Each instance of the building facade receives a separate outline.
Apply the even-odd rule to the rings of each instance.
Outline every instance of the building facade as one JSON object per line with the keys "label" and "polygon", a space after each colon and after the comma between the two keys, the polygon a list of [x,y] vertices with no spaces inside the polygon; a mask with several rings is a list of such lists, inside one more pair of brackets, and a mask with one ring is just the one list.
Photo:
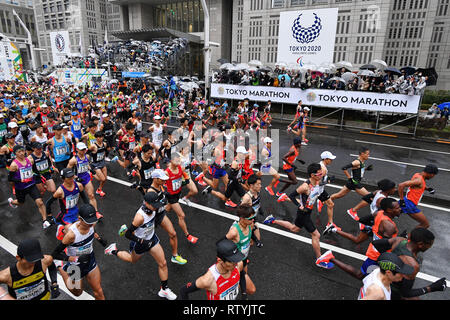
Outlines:
{"label": "building facade", "polygon": [[334,62],[349,61],[356,67],[369,63],[377,58],[386,61],[389,66],[399,68],[410,66],[421,68],[434,67],[439,75],[438,84],[433,89],[450,89],[450,0],[234,0],[232,26],[232,60],[238,62],[247,62],[254,59],[259,60],[264,64],[273,66],[278,62],[277,57],[280,12],[307,9],[334,7],[339,9],[334,56]]}
{"label": "building facade", "polygon": [[118,8],[106,0],[34,0],[34,5],[37,27],[39,34],[39,43],[41,48],[46,50],[40,52],[41,56],[42,64],[51,66],[53,62],[50,39],[50,33],[56,31],[63,31],[68,30],[70,39],[71,53],[79,53],[86,56],[90,47],[104,42],[107,27],[111,32],[119,28],[119,15]]}
{"label": "building facade", "polygon": [[[110,0],[110,2],[120,6],[121,20],[121,31],[113,33],[118,37],[124,39],[130,38],[149,41],[164,38],[184,37],[190,41],[190,54],[185,62],[187,70],[192,74],[203,75],[204,18],[204,13],[200,0]],[[231,57],[232,29],[232,11],[233,1],[221,0],[206,0],[210,18],[210,41],[220,45],[211,47],[211,68],[219,67],[220,63],[216,60],[223,59],[230,61]]]}
{"label": "building facade", "polygon": [[[21,55],[24,69],[32,69],[30,46],[27,45],[28,41],[28,36],[25,30],[14,15],[13,10],[16,12],[27,28],[30,31],[33,45],[36,49],[38,46],[38,33],[35,21],[35,17],[33,7],[33,0],[0,0],[0,32],[3,37],[7,38],[15,44],[19,48]],[[36,66],[40,65],[39,55],[36,51]]]}

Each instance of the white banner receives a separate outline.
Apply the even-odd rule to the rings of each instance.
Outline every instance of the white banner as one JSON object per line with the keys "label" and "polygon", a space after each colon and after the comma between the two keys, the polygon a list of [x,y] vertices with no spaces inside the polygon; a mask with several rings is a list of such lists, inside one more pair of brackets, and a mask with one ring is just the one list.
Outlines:
{"label": "white banner", "polygon": [[305,105],[362,110],[387,112],[417,114],[420,102],[420,95],[386,94],[360,91],[328,90],[312,89],[304,90],[297,88],[263,87],[265,86],[243,86],[213,83],[211,86],[211,97],[223,99],[242,100],[247,98],[251,101],[261,101],[266,102],[270,100],[275,103],[297,104],[300,99]]}
{"label": "white banner", "polygon": [[82,68],[63,68],[55,70],[51,75],[57,80],[58,85],[70,85],[81,86],[86,84],[93,85],[96,83],[95,79],[100,81],[96,82],[102,84],[101,83],[107,80],[108,76],[106,69]]}
{"label": "white banner", "polygon": [[69,32],[67,31],[62,31],[50,32],[50,37],[51,47],[53,58],[53,64],[56,66],[60,66],[64,64],[66,57],[71,55]]}
{"label": "white banner", "polygon": [[327,9],[321,9],[281,12],[280,15],[280,22],[278,46],[278,61],[281,62],[298,64],[301,67],[308,64],[314,64],[319,65],[323,63],[333,63],[333,60],[337,23],[338,8],[329,8]]}

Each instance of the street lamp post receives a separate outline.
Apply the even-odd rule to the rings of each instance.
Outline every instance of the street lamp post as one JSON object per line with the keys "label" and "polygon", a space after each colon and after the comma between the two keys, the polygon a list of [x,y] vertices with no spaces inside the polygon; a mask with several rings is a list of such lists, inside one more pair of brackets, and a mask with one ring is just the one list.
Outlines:
{"label": "street lamp post", "polygon": [[206,0],[201,0],[201,4],[203,9],[204,15],[204,63],[205,85],[205,95],[207,98],[210,84],[209,81],[209,74],[210,54],[211,54],[210,47],[210,36],[209,32],[210,27],[209,12],[208,8],[206,4]]}
{"label": "street lamp post", "polygon": [[37,82],[36,74],[35,73],[37,69],[36,66],[36,62],[35,49],[32,41],[32,37],[30,32],[22,20],[18,15],[14,9],[13,10],[13,14],[18,20],[21,25],[26,32],[27,34],[28,39],[27,40],[28,44],[30,47],[31,58],[32,66],[32,72],[34,80]]}

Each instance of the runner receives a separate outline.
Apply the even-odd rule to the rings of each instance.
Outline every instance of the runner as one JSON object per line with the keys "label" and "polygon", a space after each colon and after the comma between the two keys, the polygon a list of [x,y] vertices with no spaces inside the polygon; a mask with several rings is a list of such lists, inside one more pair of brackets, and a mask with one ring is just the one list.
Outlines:
{"label": "runner", "polygon": [[12,162],[9,168],[8,177],[8,181],[13,183],[16,197],[16,199],[8,198],[8,202],[13,209],[24,204],[25,202],[26,195],[29,195],[35,202],[41,215],[43,222],[43,229],[46,229],[54,223],[53,217],[46,212],[46,208],[41,195],[36,185],[33,174],[33,166],[34,162],[32,158],[30,159],[25,156],[25,147],[19,145],[15,145],[13,151],[16,157]]}
{"label": "runner", "polygon": [[162,144],[163,140],[163,126],[161,123],[161,115],[157,115],[153,118],[155,122],[152,126],[150,126],[148,130],[152,135],[152,140],[153,146],[155,150],[159,150]]}
{"label": "runner", "polygon": [[294,138],[293,143],[289,150],[283,157],[283,170],[287,175],[289,180],[280,179],[280,181],[286,184],[281,188],[280,192],[277,192],[276,195],[278,198],[278,202],[286,201],[288,198],[287,194],[283,192],[292,185],[297,185],[297,179],[294,170],[298,168],[294,163],[298,156],[300,152],[301,145],[301,139],[297,137],[298,138]]}
{"label": "runner", "polygon": [[[331,195],[331,200],[342,198],[352,190],[356,191],[360,196],[365,196],[370,193],[361,185],[361,181],[363,178],[365,170],[369,171],[373,170],[373,165],[366,166],[366,162],[369,158],[370,154],[370,150],[366,147],[362,147],[359,151],[359,155],[358,158],[349,164],[345,165],[342,169],[348,180],[345,186],[337,193]],[[350,175],[347,170],[352,169],[352,174]]]}
{"label": "runner", "polygon": [[[80,205],[79,215],[79,219],[68,227],[68,230],[64,237],[52,253],[53,258],[63,261],[62,265],[58,266],[59,271],[65,282],[67,288],[74,296],[80,296],[83,292],[83,279],[85,278],[93,291],[94,296],[96,300],[105,300],[105,298],[101,284],[101,273],[96,261],[93,246],[93,242],[94,238],[103,243],[101,238],[95,234],[94,228],[98,220],[96,214],[95,208],[89,204]],[[67,274],[76,270],[74,279]]]}
{"label": "runner", "polygon": [[166,183],[167,191],[168,192],[167,196],[168,204],[166,208],[168,212],[173,209],[177,216],[179,225],[186,237],[189,242],[194,244],[197,243],[198,239],[189,233],[187,227],[185,220],[185,214],[179,202],[180,194],[181,194],[183,177],[188,178],[186,173],[183,170],[181,166],[181,157],[179,153],[174,153],[176,154],[172,154],[172,158],[168,166],[165,170],[169,178]]}
{"label": "runner", "polygon": [[244,254],[243,265],[243,269],[240,274],[240,283],[242,299],[246,301],[246,294],[254,294],[256,291],[255,285],[248,275],[248,265],[249,261],[248,258],[252,237],[252,227],[257,216],[257,214],[251,206],[244,206],[242,205],[237,208],[236,213],[240,220],[234,222],[226,235],[226,238],[236,243],[239,250]]}
{"label": "runner", "polygon": [[53,128],[55,135],[53,138],[48,140],[47,145],[49,146],[49,150],[52,157],[52,160],[56,169],[60,172],[65,168],[66,168],[68,164],[71,157],[71,151],[72,149],[70,141],[67,141],[65,137],[62,134],[62,126],[58,124],[58,125],[54,126]]}
{"label": "runner", "polygon": [[[34,238],[30,238],[20,242],[17,248],[16,262],[12,265],[0,272],[0,283],[5,283],[8,287],[8,293],[12,299],[23,300],[45,300],[56,299],[60,294],[57,282],[57,270],[53,260],[52,256],[42,254],[41,246],[38,240]],[[50,286],[46,274],[47,270],[50,277]],[[3,296],[4,295],[0,295],[0,300]]]}
{"label": "runner", "polygon": [[[321,267],[326,269],[330,269],[334,267],[333,263],[319,261],[320,254],[320,234],[311,219],[311,213],[315,202],[320,195],[320,182],[323,176],[323,170],[321,165],[317,163],[313,163],[308,166],[307,171],[309,177],[310,178],[303,183],[293,192],[289,196],[290,200],[297,206],[297,215],[294,224],[287,221],[279,220],[272,215],[270,215],[264,220],[264,224],[276,224],[293,232],[298,233],[303,227],[311,234],[313,251],[316,256],[316,266]],[[300,195],[300,202],[295,198]]]}
{"label": "runner", "polygon": [[156,161],[153,148],[150,144],[142,146],[142,151],[133,159],[133,163],[137,169],[137,174],[139,178],[139,182],[133,184],[130,188],[136,188],[144,195],[146,194],[152,183],[152,179],[151,177],[152,173],[156,168],[157,161]]}
{"label": "runner", "polygon": [[[423,210],[418,209],[417,207],[421,200],[423,196],[425,190],[433,194],[435,192],[433,188],[429,187],[427,189],[426,180],[431,180],[439,171],[437,167],[433,164],[429,164],[424,168],[422,172],[414,174],[411,180],[406,181],[399,184],[398,189],[398,193],[400,197],[400,201],[399,202],[402,209],[402,212],[407,214],[419,223],[416,227],[429,228],[429,224],[428,220],[422,211]],[[406,196],[404,193],[405,188],[407,188]]]}
{"label": "runner", "polygon": [[321,185],[320,190],[320,195],[317,201],[317,207],[318,213],[320,213],[324,204],[328,205],[327,206],[327,212],[328,220],[327,225],[324,232],[332,226],[336,228],[336,230],[340,229],[333,222],[334,202],[333,202],[325,189],[326,184],[330,183],[334,180],[334,176],[328,176],[328,167],[337,157],[328,151],[324,151],[321,155],[322,161],[318,163],[321,165],[324,175],[320,184]]}
{"label": "runner", "polygon": [[34,152],[27,158],[32,160],[33,164],[34,180],[35,178],[36,185],[42,195],[47,191],[53,194],[56,190],[55,181],[54,183],[52,175],[53,171],[52,164],[50,159],[48,151],[43,152],[43,147],[42,143],[38,142],[34,142],[30,144]]}
{"label": "runner", "polygon": [[272,163],[272,157],[271,146],[273,141],[270,137],[265,137],[263,141],[264,142],[264,146],[261,152],[262,160],[260,170],[258,174],[261,175],[270,175],[273,177],[269,185],[264,189],[272,196],[276,195],[272,189],[278,186],[280,180],[280,176],[278,172],[273,168]]}
{"label": "runner", "polygon": [[[103,217],[98,211],[97,203],[94,192],[94,187],[91,180],[92,180],[90,171],[89,162],[90,162],[89,157],[87,154],[87,146],[83,142],[79,142],[76,146],[77,150],[77,154],[71,158],[66,168],[73,169],[76,173],[76,181],[81,183],[86,191],[87,195],[89,199],[89,203],[96,209],[97,213],[97,218],[100,219]],[[95,142],[92,143],[95,144]]]}
{"label": "runner", "polygon": [[[90,146],[89,150],[89,154],[91,161],[90,166],[92,171],[96,172],[95,173],[94,177],[99,181],[99,185],[95,193],[103,198],[107,194],[102,190],[105,184],[108,176],[108,171],[106,165],[105,159],[107,154],[109,150],[107,143],[104,142],[104,135],[103,131],[97,131],[95,134],[96,141]],[[115,157],[110,161],[113,163],[117,161],[119,157]]]}
{"label": "runner", "polygon": [[144,201],[142,205],[136,213],[132,222],[125,233],[125,237],[133,242],[131,244],[132,251],[130,252],[117,250],[117,245],[113,243],[105,249],[105,255],[114,255],[126,262],[135,263],[141,259],[143,254],[147,252],[153,257],[158,265],[158,272],[161,282],[161,287],[158,293],[160,297],[170,300],[175,300],[177,297],[168,286],[168,269],[163,250],[158,237],[155,232],[156,218],[158,213],[164,212],[164,203],[161,201],[157,192],[147,192],[144,197]]}
{"label": "runner", "polygon": [[236,300],[239,294],[240,274],[244,267],[242,262],[245,258],[244,254],[240,251],[235,243],[228,239],[220,239],[216,244],[217,258],[217,262],[209,268],[207,272],[202,276],[182,287],[180,291],[180,296],[182,300],[189,300],[189,294],[190,294],[200,289],[206,290],[208,300]]}
{"label": "runner", "polygon": [[[264,215],[263,209],[261,207],[261,195],[260,193],[262,185],[261,182],[261,178],[256,175],[253,175],[248,178],[248,183],[249,189],[247,193],[245,193],[241,200],[240,206],[251,206],[256,214]],[[254,223],[252,228],[252,239],[259,248],[263,247],[263,243],[260,241],[261,237],[259,229]]]}

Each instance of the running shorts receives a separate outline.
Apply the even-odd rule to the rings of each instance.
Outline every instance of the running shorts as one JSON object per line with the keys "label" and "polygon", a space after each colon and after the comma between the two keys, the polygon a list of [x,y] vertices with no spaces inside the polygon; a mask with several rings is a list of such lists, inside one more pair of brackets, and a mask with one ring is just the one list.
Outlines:
{"label": "running shorts", "polygon": [[232,195],[235,190],[238,194],[241,199],[245,194],[246,193],[244,189],[237,179],[232,179],[230,180],[229,181],[225,192],[225,196],[227,199],[231,198]]}
{"label": "running shorts", "polygon": [[145,253],[152,249],[152,248],[158,244],[159,244],[160,241],[156,234],[154,234],[150,241],[152,241],[150,243],[146,244],[142,244],[132,241],[132,244],[130,244],[130,248],[132,246],[136,254],[140,255]]}
{"label": "running shorts", "polygon": [[364,262],[362,266],[361,267],[361,271],[363,274],[365,276],[369,274],[375,269],[378,267],[377,261],[375,261],[369,258],[367,258]]}
{"label": "running shorts", "polygon": [[169,204],[175,204],[179,202],[180,197],[180,193],[175,194],[171,194],[167,193],[166,196],[166,198]]}
{"label": "running shorts", "polygon": [[305,228],[309,233],[313,233],[316,229],[317,230],[314,224],[311,219],[311,210],[305,211],[298,210],[296,218],[294,223],[297,227],[301,228]]}
{"label": "running shorts", "polygon": [[349,189],[352,190],[358,189],[362,189],[363,187],[360,182],[360,181],[352,179],[351,178],[351,182],[349,178],[345,186]]}
{"label": "running shorts", "polygon": [[[89,273],[97,267],[95,256],[93,251],[90,255],[89,260],[88,262],[84,263],[75,264],[71,263],[67,263],[63,266],[63,270],[67,272],[69,268],[70,264],[71,265],[75,266],[71,268],[78,267],[80,271],[80,278],[82,278],[89,274]],[[70,269],[68,273],[72,273]]]}
{"label": "running shorts", "polygon": [[326,200],[330,199],[330,195],[328,194],[326,190],[325,190],[319,195],[318,200],[319,200],[323,202],[328,201]]}
{"label": "running shorts", "polygon": [[214,165],[213,165],[211,166],[210,167],[210,172],[214,179],[218,179],[226,175],[227,173],[225,169],[223,168],[218,167]]}
{"label": "running shorts", "polygon": [[416,214],[420,212],[421,212],[421,210],[417,208],[417,206],[410,200],[406,198],[406,195],[403,200],[404,200],[405,204],[406,205],[401,207],[402,211],[402,213],[411,214]]}
{"label": "running shorts", "polygon": [[96,162],[92,162],[91,164],[91,168],[94,170],[101,169],[105,167],[106,165],[106,163],[103,159],[102,161]]}
{"label": "running shorts", "polygon": [[24,189],[17,189],[17,187],[15,191],[16,193],[16,198],[19,203],[23,204],[25,201],[26,195],[28,194],[34,200],[41,198],[43,198],[42,197],[39,191],[36,186],[37,185],[32,185]]}

